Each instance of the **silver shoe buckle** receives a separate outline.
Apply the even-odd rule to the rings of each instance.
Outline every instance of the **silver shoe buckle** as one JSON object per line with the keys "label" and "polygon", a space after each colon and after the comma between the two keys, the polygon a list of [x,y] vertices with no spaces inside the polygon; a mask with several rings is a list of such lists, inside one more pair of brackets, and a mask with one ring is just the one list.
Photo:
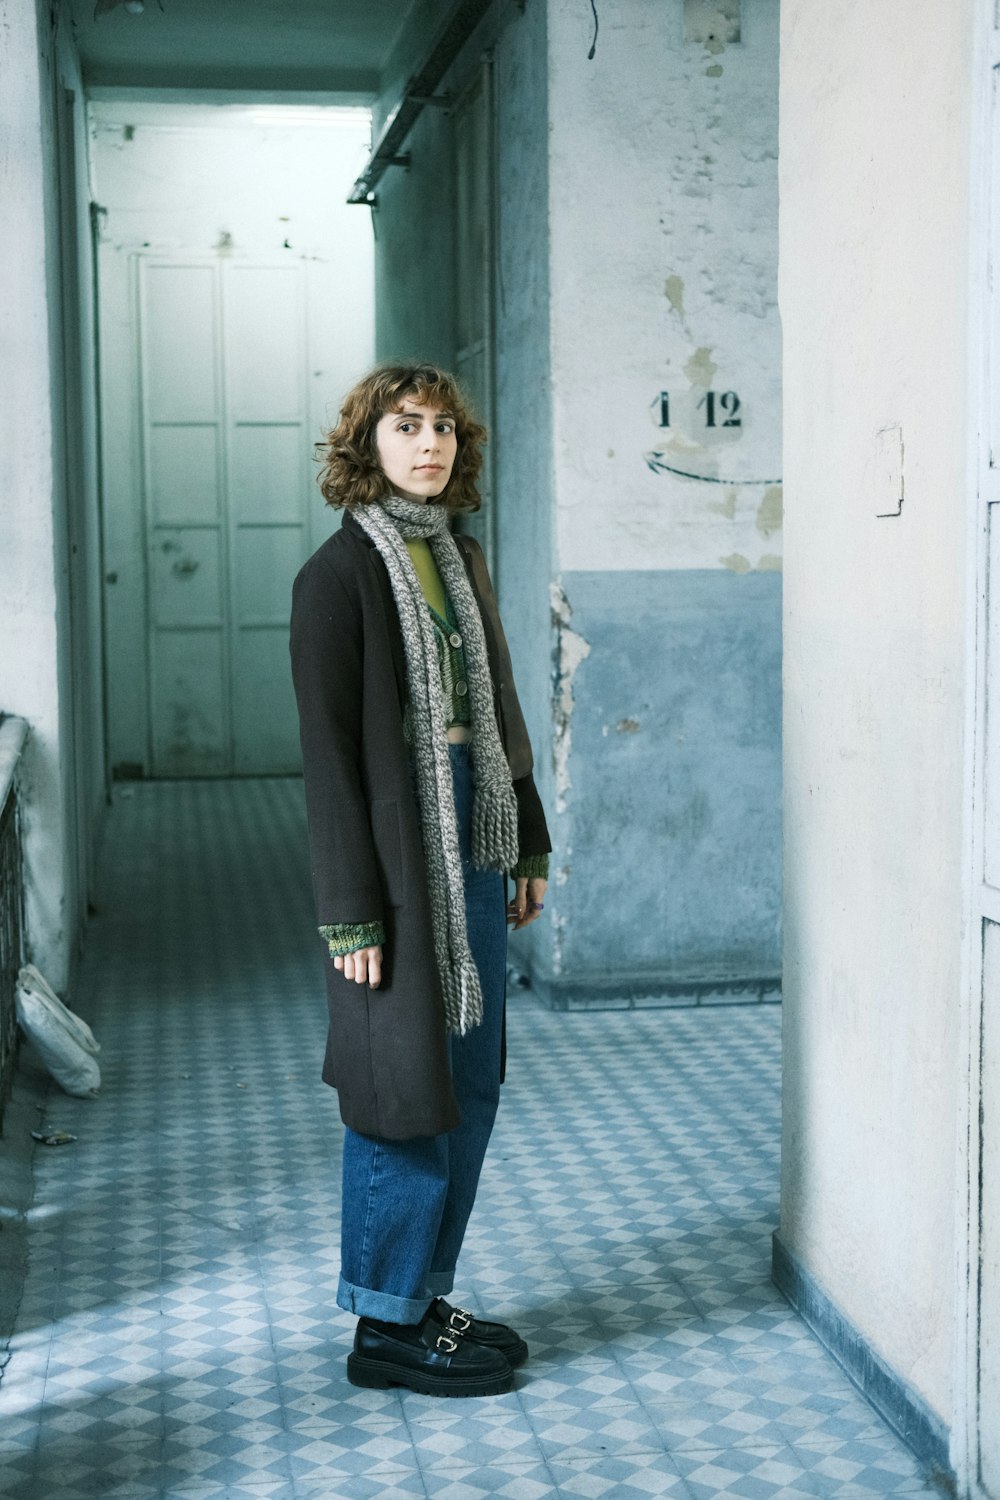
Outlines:
{"label": "silver shoe buckle", "polygon": [[452,1310],[448,1323],[448,1326],[460,1334],[466,1333],[471,1326],[473,1320],[472,1315],[465,1310],[460,1308],[456,1308]]}
{"label": "silver shoe buckle", "polygon": [[435,1348],[440,1351],[452,1354],[458,1349],[458,1338],[447,1330],[445,1330],[436,1338]]}

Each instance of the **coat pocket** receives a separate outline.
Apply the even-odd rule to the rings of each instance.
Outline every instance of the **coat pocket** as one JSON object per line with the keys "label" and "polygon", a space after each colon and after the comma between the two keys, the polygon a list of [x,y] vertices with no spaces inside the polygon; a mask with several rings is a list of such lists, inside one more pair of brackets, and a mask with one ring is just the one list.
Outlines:
{"label": "coat pocket", "polygon": [[401,849],[398,805],[395,799],[373,799],[371,815],[374,846],[381,880],[387,904],[401,907],[405,902],[405,883]]}

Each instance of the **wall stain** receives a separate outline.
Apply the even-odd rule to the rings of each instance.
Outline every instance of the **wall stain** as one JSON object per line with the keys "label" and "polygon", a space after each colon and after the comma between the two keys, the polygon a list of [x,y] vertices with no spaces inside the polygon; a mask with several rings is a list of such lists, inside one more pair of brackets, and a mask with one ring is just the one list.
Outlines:
{"label": "wall stain", "polygon": [[780,555],[772,554],[765,554],[760,557],[756,566],[757,571],[766,571],[783,572],[783,560]]}
{"label": "wall stain", "polygon": [[713,501],[709,503],[708,509],[718,513],[729,519],[734,519],[740,490],[735,486],[728,491],[724,500],[720,501]]}
{"label": "wall stain", "polygon": [[673,311],[677,312],[680,317],[684,319],[684,307],[683,303],[684,293],[684,280],[678,275],[672,274],[666,278],[664,285],[664,293]]}
{"label": "wall stain", "polygon": [[571,784],[569,765],[572,738],[571,725],[574,706],[573,679],[581,663],[591,652],[590,644],[579,634],[570,628],[571,606],[560,581],[554,579],[550,584],[551,621],[555,639],[553,671],[553,733],[552,756],[556,797],[556,813],[563,813],[566,808],[566,797]]}
{"label": "wall stain", "polygon": [[198,561],[190,557],[186,557],[173,563],[171,571],[176,577],[184,579],[188,579],[196,573],[200,565]]}
{"label": "wall stain", "polygon": [[756,527],[765,538],[782,529],[783,522],[783,495],[781,485],[768,487],[764,492],[756,515]]}
{"label": "wall stain", "polygon": [[713,379],[718,368],[717,364],[711,359],[711,346],[702,346],[697,349],[684,365],[684,373],[692,384],[702,386],[707,390],[711,387]]}
{"label": "wall stain", "polygon": [[719,64],[713,64],[705,69],[704,72],[705,76],[712,77],[717,77],[723,75],[723,67]]}
{"label": "wall stain", "polygon": [[740,553],[733,553],[726,557],[721,557],[719,560],[725,567],[734,572],[740,574],[748,573],[751,569],[751,565],[748,559]]}
{"label": "wall stain", "polygon": [[632,718],[622,718],[615,726],[616,731],[621,734],[634,734],[639,731],[640,726],[639,722]]}

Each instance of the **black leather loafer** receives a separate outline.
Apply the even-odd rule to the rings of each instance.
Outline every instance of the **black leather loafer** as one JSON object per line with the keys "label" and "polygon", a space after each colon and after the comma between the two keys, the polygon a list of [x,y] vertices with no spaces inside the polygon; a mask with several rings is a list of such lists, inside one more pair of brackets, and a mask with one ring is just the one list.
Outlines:
{"label": "black leather loafer", "polygon": [[484,1347],[495,1349],[502,1353],[511,1367],[516,1368],[527,1360],[529,1353],[528,1346],[512,1327],[499,1323],[483,1320],[460,1308],[454,1307],[440,1297],[431,1304],[428,1316],[442,1328],[461,1335]]}
{"label": "black leather loafer", "polygon": [[502,1394],[511,1390],[513,1375],[509,1362],[498,1349],[479,1343],[441,1325],[429,1315],[411,1330],[390,1333],[361,1319],[356,1330],[354,1349],[347,1361],[348,1379],[357,1386],[380,1389],[401,1385],[426,1395],[465,1397]]}

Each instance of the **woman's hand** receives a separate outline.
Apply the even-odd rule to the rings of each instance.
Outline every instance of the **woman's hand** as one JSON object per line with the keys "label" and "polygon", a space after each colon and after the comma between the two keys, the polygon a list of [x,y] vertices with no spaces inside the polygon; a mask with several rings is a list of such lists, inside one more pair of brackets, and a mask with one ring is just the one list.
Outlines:
{"label": "woman's hand", "polygon": [[338,955],[333,958],[334,967],[342,971],[346,979],[361,984],[367,983],[371,988],[378,988],[381,978],[382,952],[381,946],[371,946],[346,955]]}
{"label": "woman's hand", "polygon": [[515,931],[531,923],[541,914],[547,883],[546,879],[518,877],[515,882],[515,896],[507,905],[507,923],[512,924]]}

